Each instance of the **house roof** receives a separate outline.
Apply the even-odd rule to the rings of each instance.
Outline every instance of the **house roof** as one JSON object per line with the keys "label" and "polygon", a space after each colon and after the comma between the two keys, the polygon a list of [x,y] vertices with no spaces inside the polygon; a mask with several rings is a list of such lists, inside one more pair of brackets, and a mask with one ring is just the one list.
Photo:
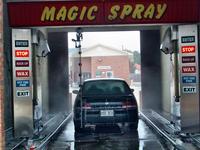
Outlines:
{"label": "house roof", "polygon": [[[118,56],[122,55],[126,56],[130,54],[125,51],[111,47],[105,45],[99,44],[86,48],[83,48],[82,51],[82,57],[86,57],[99,56]],[[77,53],[72,56],[77,57],[78,57],[78,53]]]}

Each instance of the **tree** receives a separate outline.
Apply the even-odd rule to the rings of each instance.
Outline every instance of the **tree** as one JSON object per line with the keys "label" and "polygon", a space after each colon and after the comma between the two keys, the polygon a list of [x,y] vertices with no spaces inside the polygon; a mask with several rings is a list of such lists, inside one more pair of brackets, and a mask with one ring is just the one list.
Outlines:
{"label": "tree", "polygon": [[137,51],[133,51],[133,61],[131,63],[130,67],[130,71],[131,73],[135,73],[136,68],[136,64],[140,64],[139,65],[141,64],[141,60],[140,57],[141,57],[139,52]]}
{"label": "tree", "polygon": [[139,52],[137,51],[133,51],[133,58],[134,64],[141,64],[141,56]]}

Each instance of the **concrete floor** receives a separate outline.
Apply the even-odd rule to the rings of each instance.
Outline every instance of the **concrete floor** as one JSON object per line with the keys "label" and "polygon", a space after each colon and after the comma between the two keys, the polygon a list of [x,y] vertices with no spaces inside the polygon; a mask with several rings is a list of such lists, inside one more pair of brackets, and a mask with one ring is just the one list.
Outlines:
{"label": "concrete floor", "polygon": [[91,129],[86,130],[84,133],[75,134],[74,131],[74,126],[72,120],[71,120],[60,133],[56,138],[52,140],[47,149],[50,150],[162,150],[166,149],[161,143],[161,141],[152,131],[141,119],[139,123],[138,131],[132,131],[128,129],[128,127],[119,128],[118,126],[101,126],[97,127],[95,131],[91,132]]}

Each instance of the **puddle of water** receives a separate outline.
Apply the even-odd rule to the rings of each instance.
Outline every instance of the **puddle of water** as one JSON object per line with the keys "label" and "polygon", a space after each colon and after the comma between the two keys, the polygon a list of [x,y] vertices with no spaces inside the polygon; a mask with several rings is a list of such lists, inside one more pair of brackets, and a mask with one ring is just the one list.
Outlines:
{"label": "puddle of water", "polygon": [[90,132],[92,131],[86,130],[84,133],[74,134],[74,126],[72,121],[68,124],[63,132],[59,135],[57,139],[50,144],[49,149],[50,150],[65,150],[118,150],[163,150],[162,146],[157,138],[144,122],[140,120],[139,123],[138,132],[134,131],[131,131],[125,127],[125,128],[126,129],[122,130],[117,126],[98,126],[95,132]]}

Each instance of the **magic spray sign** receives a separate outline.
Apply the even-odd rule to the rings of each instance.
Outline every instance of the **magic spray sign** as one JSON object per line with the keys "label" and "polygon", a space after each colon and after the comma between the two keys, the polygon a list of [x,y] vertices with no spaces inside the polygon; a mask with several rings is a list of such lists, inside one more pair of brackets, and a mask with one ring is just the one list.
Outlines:
{"label": "magic spray sign", "polygon": [[77,0],[75,1],[65,1],[25,2],[9,2],[8,4],[9,22],[10,26],[14,27],[27,26],[49,26],[84,25],[99,25],[122,24],[137,24],[174,23],[191,23],[198,22],[200,17],[199,10],[200,0],[184,0],[180,1],[168,0],[159,0],[161,1],[153,0],[144,1],[140,0],[120,0],[116,1],[110,0],[93,0],[92,2],[89,0]]}

